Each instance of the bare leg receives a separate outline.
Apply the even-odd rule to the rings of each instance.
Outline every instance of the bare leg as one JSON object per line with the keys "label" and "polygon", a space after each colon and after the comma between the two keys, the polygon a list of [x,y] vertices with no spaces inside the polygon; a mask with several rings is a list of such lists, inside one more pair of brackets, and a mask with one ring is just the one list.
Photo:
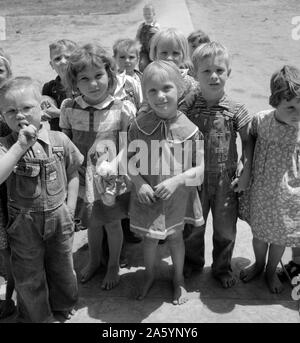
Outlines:
{"label": "bare leg", "polygon": [[145,237],[143,244],[144,244],[143,250],[145,269],[145,281],[140,293],[137,297],[138,301],[144,299],[147,294],[152,286],[155,278],[155,267],[156,253],[158,242],[158,240],[156,239],[149,238]]}
{"label": "bare leg", "polygon": [[117,220],[110,223],[104,225],[107,233],[107,237],[109,249],[109,257],[106,275],[105,276],[101,288],[104,289],[109,290],[115,287],[119,282],[120,277],[119,272],[119,266],[120,254],[122,246],[123,240],[123,233],[120,220]]}
{"label": "bare leg", "polygon": [[187,293],[185,287],[183,272],[184,261],[185,255],[185,248],[182,233],[181,231],[175,233],[168,237],[168,242],[171,253],[171,257],[172,259],[174,272],[173,279],[174,294],[173,295],[173,305],[180,305],[188,301]]}
{"label": "bare leg", "polygon": [[278,277],[276,273],[276,269],[284,252],[285,248],[284,246],[280,246],[275,244],[271,244],[270,243],[268,260],[266,268],[266,280],[269,288],[272,293],[281,293],[283,289],[283,286]]}
{"label": "bare leg", "polygon": [[268,243],[262,241],[256,238],[253,238],[253,246],[255,257],[255,263],[244,269],[240,272],[240,279],[245,282],[249,282],[251,280],[256,276],[263,272],[265,265],[266,256],[268,248]]}
{"label": "bare leg", "polygon": [[4,261],[5,270],[7,281],[6,288],[6,292],[5,299],[1,305],[0,310],[0,319],[6,318],[7,317],[11,315],[15,310],[15,305],[13,299],[12,301],[12,297],[14,289],[14,281],[11,268],[10,257],[10,251],[11,250],[8,249],[4,250],[0,250],[1,255],[2,254]]}
{"label": "bare leg", "polygon": [[88,235],[89,255],[89,259],[88,263],[81,271],[81,278],[80,280],[83,284],[92,278],[99,267],[101,262],[101,256],[102,252],[101,251],[102,247],[103,233],[104,228],[102,223],[98,223],[98,225],[91,225],[88,229]]}

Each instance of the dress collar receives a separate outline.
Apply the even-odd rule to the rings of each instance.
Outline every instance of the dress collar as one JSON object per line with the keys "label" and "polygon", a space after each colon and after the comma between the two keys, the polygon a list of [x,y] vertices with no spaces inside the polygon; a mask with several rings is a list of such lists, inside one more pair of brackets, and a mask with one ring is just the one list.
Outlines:
{"label": "dress collar", "polygon": [[198,130],[197,126],[192,123],[181,111],[177,111],[176,116],[170,119],[164,120],[157,116],[154,111],[150,110],[149,112],[141,114],[140,116],[136,118],[136,123],[138,130],[148,136],[154,134],[157,130],[161,130],[163,136],[167,141],[175,143],[181,143],[191,138]]}
{"label": "dress collar", "polygon": [[76,96],[75,100],[80,107],[84,109],[90,107],[97,108],[95,109],[102,110],[106,108],[114,101],[114,97],[113,97],[110,95],[109,95],[100,103],[93,105],[88,104],[85,100],[84,100],[82,95],[81,95],[77,97]]}

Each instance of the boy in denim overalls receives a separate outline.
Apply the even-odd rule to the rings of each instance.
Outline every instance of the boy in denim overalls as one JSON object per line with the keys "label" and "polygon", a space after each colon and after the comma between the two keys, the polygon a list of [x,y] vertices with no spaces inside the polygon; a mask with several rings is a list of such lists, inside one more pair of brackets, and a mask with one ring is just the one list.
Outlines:
{"label": "boy in denim overalls", "polygon": [[[212,210],[213,222],[213,258],[212,271],[215,278],[219,280],[224,288],[233,286],[236,280],[232,273],[231,261],[236,235],[237,209],[237,192],[246,189],[246,172],[240,176],[235,189],[233,189],[232,181],[237,172],[237,163],[238,159],[236,143],[237,132],[240,134],[243,146],[243,153],[244,163],[248,163],[248,158],[247,146],[249,126],[251,118],[245,107],[230,99],[225,93],[224,89],[226,81],[230,74],[229,56],[226,48],[215,42],[211,42],[198,47],[193,54],[193,61],[196,78],[201,88],[196,95],[195,102],[189,107],[183,103],[181,110],[187,113],[188,117],[197,125],[204,136],[205,164],[204,180],[200,194],[204,218],[206,222],[210,208]],[[193,230],[189,237],[185,239],[186,251],[186,267],[201,269],[204,265],[204,241],[205,225],[202,230]]]}
{"label": "boy in denim overalls", "polygon": [[0,90],[0,111],[13,133],[0,140],[0,184],[6,180],[8,200],[8,220],[7,231],[11,254],[12,270],[15,281],[19,316],[17,321],[26,322],[46,322],[53,321],[53,312],[58,312],[68,319],[73,312],[78,296],[76,275],[73,267],[72,246],[74,230],[73,217],[75,209],[79,184],[78,169],[84,158],[64,133],[53,131],[47,131],[41,124],[41,94],[37,83],[28,77],[20,77],[9,80]]}

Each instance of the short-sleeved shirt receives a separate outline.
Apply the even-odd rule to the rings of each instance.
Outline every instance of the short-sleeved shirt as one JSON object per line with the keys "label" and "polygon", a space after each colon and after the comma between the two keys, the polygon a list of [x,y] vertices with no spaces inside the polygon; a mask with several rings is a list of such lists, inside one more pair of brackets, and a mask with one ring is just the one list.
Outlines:
{"label": "short-sleeved shirt", "polygon": [[[56,101],[57,107],[60,108],[62,102],[67,98],[67,94],[64,86],[63,85],[59,76],[58,75],[55,79],[48,82],[43,85],[42,94],[42,95],[46,95],[52,98]],[[50,124],[51,130],[60,131],[59,122],[59,118],[55,118],[51,119]]]}
{"label": "short-sleeved shirt", "polygon": [[113,95],[116,99],[123,100],[129,100],[135,105],[136,109],[139,109],[142,103],[143,99],[142,89],[141,86],[141,82],[136,80],[135,78],[131,76],[126,74],[125,71],[124,72],[117,74],[117,85]]}
{"label": "short-sleeved shirt", "polygon": [[113,137],[114,141],[118,141],[118,135],[119,131],[126,130],[132,117],[134,117],[136,113],[136,108],[130,101],[124,100],[125,101],[117,100],[113,96],[108,96],[104,101],[99,104],[91,106],[80,96],[74,99],[66,99],[62,104],[61,108],[60,127],[66,130],[70,130],[72,135],[72,140],[78,148],[85,158],[84,165],[86,165],[86,157],[89,150],[93,144],[97,136],[101,134],[105,137],[108,136]]}

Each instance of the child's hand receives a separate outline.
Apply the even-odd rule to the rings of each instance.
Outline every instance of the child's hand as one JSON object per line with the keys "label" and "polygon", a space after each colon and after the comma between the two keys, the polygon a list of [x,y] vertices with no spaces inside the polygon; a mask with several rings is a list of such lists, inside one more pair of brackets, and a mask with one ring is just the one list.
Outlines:
{"label": "child's hand", "polygon": [[179,185],[178,179],[176,177],[172,177],[172,178],[165,180],[159,184],[155,186],[154,187],[155,191],[154,195],[157,197],[162,199],[163,200],[168,200],[172,195],[178,187]]}
{"label": "child's hand", "polygon": [[156,201],[154,193],[154,191],[151,186],[147,183],[143,183],[137,190],[137,194],[139,202],[150,205]]}
{"label": "child's hand", "polygon": [[196,97],[195,91],[194,93],[193,91],[189,93],[185,96],[184,100],[188,107],[192,106],[194,104]]}
{"label": "child's hand", "polygon": [[234,192],[238,192],[237,193],[245,191],[248,187],[250,179],[250,175],[247,174],[249,173],[242,173],[240,177],[237,177],[232,181],[231,186],[233,188]]}
{"label": "child's hand", "polygon": [[42,120],[50,120],[54,118],[56,118],[60,116],[60,111],[52,102],[48,100],[44,100],[41,104],[41,107],[43,111]]}
{"label": "child's hand", "polygon": [[19,132],[18,139],[18,143],[21,145],[22,149],[26,151],[29,148],[36,142],[37,138],[37,129],[34,125],[30,124],[30,125],[23,124],[19,124],[21,128]]}

